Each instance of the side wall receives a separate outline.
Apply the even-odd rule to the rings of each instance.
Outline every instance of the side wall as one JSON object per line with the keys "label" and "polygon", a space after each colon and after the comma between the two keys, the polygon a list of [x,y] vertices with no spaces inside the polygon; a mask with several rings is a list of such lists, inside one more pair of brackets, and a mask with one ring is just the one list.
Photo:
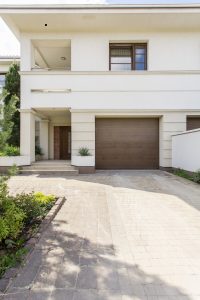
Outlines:
{"label": "side wall", "polygon": [[197,130],[192,130],[178,135],[174,135],[172,138],[172,166],[175,168],[180,168],[188,171],[195,172],[200,169],[200,154],[199,156],[200,150],[199,152],[200,146],[200,129],[195,129]]}

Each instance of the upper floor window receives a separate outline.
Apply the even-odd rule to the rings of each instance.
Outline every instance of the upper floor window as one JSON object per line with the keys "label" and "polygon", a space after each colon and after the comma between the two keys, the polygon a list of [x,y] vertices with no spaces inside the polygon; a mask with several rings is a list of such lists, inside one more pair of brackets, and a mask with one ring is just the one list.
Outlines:
{"label": "upper floor window", "polygon": [[110,65],[109,67],[111,71],[119,71],[140,70],[147,70],[147,44],[143,44],[136,43],[132,44],[110,44]]}

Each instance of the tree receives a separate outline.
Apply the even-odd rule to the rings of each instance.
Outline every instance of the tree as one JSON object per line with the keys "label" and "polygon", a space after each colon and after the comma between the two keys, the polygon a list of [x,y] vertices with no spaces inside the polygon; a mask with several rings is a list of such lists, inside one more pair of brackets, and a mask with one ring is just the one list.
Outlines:
{"label": "tree", "polygon": [[4,141],[7,144],[19,147],[20,143],[20,114],[18,110],[20,107],[20,81],[19,68],[19,64],[15,63],[13,63],[10,67],[5,79],[5,85],[3,95],[3,118],[1,126],[2,130],[1,134]]}
{"label": "tree", "polygon": [[[12,96],[8,102],[8,104],[2,106],[0,112],[1,116],[0,123],[0,151],[3,151],[8,143],[11,137],[11,135],[13,131],[14,126],[13,117],[16,112],[16,104],[18,100],[17,96]],[[4,98],[5,92],[5,90],[2,97]]]}

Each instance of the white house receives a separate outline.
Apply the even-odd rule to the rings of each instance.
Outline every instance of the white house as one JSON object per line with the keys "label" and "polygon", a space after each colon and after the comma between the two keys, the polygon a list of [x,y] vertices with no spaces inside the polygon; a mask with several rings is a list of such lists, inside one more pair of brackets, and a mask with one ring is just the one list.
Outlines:
{"label": "white house", "polygon": [[[200,5],[196,4],[182,5],[183,4],[169,5],[0,5],[0,15],[19,39],[21,47],[21,155],[29,158],[29,163],[35,162],[35,125],[39,120],[39,141],[46,160],[71,159],[71,164],[83,167],[89,172],[95,169],[146,169],[167,168],[172,166],[172,136],[183,131],[200,127]],[[87,147],[92,155],[83,161],[78,155],[79,147]]]}

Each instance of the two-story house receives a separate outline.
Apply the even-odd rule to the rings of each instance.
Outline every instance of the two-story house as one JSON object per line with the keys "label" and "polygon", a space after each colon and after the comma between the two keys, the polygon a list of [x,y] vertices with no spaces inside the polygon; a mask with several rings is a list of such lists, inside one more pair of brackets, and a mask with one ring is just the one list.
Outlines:
{"label": "two-story house", "polygon": [[[87,167],[86,171],[97,169],[151,169],[171,167],[171,156],[172,151],[171,136],[185,130],[200,127],[200,5],[189,5],[183,4],[167,5],[9,5],[0,5],[0,13],[6,23],[19,39],[21,46],[21,155],[29,156],[29,163],[35,161],[35,138],[36,124],[39,124],[39,142],[44,154],[44,159],[54,160],[71,160],[72,165]],[[88,147],[94,161],[84,165],[77,163],[76,157],[80,147]]]}

